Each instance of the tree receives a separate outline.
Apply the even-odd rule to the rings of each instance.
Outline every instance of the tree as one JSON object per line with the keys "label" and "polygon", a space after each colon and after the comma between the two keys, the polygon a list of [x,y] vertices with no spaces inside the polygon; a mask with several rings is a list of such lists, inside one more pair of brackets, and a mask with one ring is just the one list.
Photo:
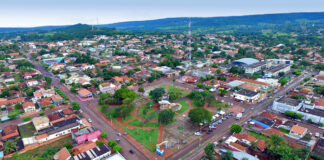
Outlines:
{"label": "tree", "polygon": [[227,152],[222,153],[221,160],[233,160],[233,155],[232,151],[228,150],[227,151]]}
{"label": "tree", "polygon": [[212,119],[212,113],[209,111],[203,108],[194,108],[189,111],[189,115],[188,115],[191,120],[194,124],[205,123],[203,122],[207,123],[210,123]]}
{"label": "tree", "polygon": [[218,94],[222,96],[224,96],[229,92],[226,90],[221,88],[219,89],[218,90]]}
{"label": "tree", "polygon": [[117,145],[113,147],[113,151],[116,152],[121,152],[122,151],[122,147],[118,145]]}
{"label": "tree", "polygon": [[160,123],[167,124],[172,121],[175,114],[172,110],[164,110],[160,112],[158,116],[158,119]]}
{"label": "tree", "polygon": [[15,106],[15,109],[19,109],[22,108],[22,104],[21,103],[17,103]]}
{"label": "tree", "polygon": [[282,85],[285,85],[287,82],[288,84],[289,78],[287,77],[282,77],[279,79],[279,83]]}
{"label": "tree", "polygon": [[182,97],[182,92],[177,90],[173,91],[169,91],[168,93],[169,97],[169,100],[173,101],[174,100],[178,99]]}
{"label": "tree", "polygon": [[8,154],[17,150],[17,143],[14,141],[8,140],[10,141],[5,142],[4,146],[3,147],[4,152],[7,154]]}
{"label": "tree", "polygon": [[50,86],[52,82],[52,78],[48,77],[44,77],[46,82],[46,86]]}
{"label": "tree", "polygon": [[213,155],[215,147],[212,143],[209,143],[205,148],[204,150],[206,155],[206,159],[207,157],[209,160],[213,160],[214,159]]}
{"label": "tree", "polygon": [[119,108],[118,107],[116,111],[118,115],[124,118],[130,115],[130,113],[134,111],[135,107],[135,105],[133,104],[125,104],[121,105]]}
{"label": "tree", "polygon": [[106,138],[108,134],[105,132],[101,132],[100,137],[102,138]]}
{"label": "tree", "polygon": [[116,102],[120,103],[123,102],[124,99],[128,99],[128,103],[130,100],[131,102],[135,99],[136,95],[136,93],[132,90],[129,89],[125,87],[121,87],[123,88],[116,90],[113,96],[113,97],[116,101]]}
{"label": "tree", "polygon": [[236,124],[232,124],[231,128],[230,129],[231,132],[234,133],[240,133],[242,129],[242,127],[240,125]]}
{"label": "tree", "polygon": [[207,100],[205,101],[209,104],[207,105],[211,105],[211,104],[216,102],[216,98],[214,94],[212,93],[208,93],[205,99]]}
{"label": "tree", "polygon": [[138,90],[138,92],[144,93],[145,91],[143,87],[139,87]]}
{"label": "tree", "polygon": [[112,148],[117,145],[117,142],[114,140],[112,140],[108,142],[108,146],[110,146]]}
{"label": "tree", "polygon": [[152,100],[154,100],[156,102],[160,101],[160,99],[165,93],[165,92],[164,88],[157,88],[151,91],[150,92],[149,94]]}
{"label": "tree", "polygon": [[71,105],[72,105],[72,109],[75,110],[79,110],[80,109],[80,105],[76,102],[72,102]]}
{"label": "tree", "polygon": [[279,135],[272,134],[270,137],[270,138],[267,143],[270,147],[271,148],[275,148],[279,147],[282,143],[285,143],[285,141],[283,137]]}

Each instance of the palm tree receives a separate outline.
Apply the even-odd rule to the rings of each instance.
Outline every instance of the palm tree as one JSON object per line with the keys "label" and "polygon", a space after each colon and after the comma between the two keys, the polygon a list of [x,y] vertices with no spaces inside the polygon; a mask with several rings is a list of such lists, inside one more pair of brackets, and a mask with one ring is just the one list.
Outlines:
{"label": "palm tree", "polygon": [[16,150],[17,148],[16,144],[18,143],[14,141],[8,141],[4,144],[3,149],[4,147],[4,151],[7,155],[8,154]]}
{"label": "palm tree", "polygon": [[254,150],[257,149],[257,142],[253,141],[252,143],[251,141],[251,145],[250,148]]}

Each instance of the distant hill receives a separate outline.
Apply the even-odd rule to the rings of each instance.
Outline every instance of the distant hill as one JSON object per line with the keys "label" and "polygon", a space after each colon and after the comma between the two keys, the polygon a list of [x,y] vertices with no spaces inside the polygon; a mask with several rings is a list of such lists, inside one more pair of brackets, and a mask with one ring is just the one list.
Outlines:
{"label": "distant hill", "polygon": [[[269,30],[285,32],[293,32],[300,31],[302,27],[300,26],[313,27],[324,27],[324,12],[311,12],[307,13],[292,13],[272,14],[254,15],[240,16],[218,17],[201,18],[201,17],[191,17],[192,27],[192,31],[196,33],[212,33],[221,32],[225,33],[242,32],[256,32],[264,30]],[[149,32],[186,32],[188,29],[188,18],[184,17],[179,18],[169,18],[153,20],[123,22],[110,24],[98,25],[95,27],[104,28],[106,27],[111,28],[116,28],[117,30],[126,31]],[[46,26],[26,28],[0,28],[0,33],[24,32],[29,31],[59,31],[59,29],[68,29],[65,27],[73,26],[75,25],[67,25],[65,26]]]}
{"label": "distant hill", "polygon": [[[255,15],[241,16],[219,17],[202,18],[196,17],[191,18],[192,26],[192,31],[198,33],[211,33],[220,32],[243,31],[258,31],[268,29],[289,31],[293,31],[297,28],[289,28],[293,26],[300,28],[301,25],[324,25],[324,12],[313,12],[311,13],[293,13],[273,14]],[[153,20],[124,22],[104,25],[99,25],[99,27],[111,27],[115,28],[119,30],[129,31],[150,32],[186,32],[188,29],[188,18],[183,17],[181,18],[169,18]]]}
{"label": "distant hill", "polygon": [[42,30],[46,31],[55,29],[62,28],[67,26],[69,25],[64,25],[66,26],[48,26],[32,27],[24,27],[18,28],[20,27],[15,27],[1,28],[0,26],[0,33],[3,32],[20,32],[29,31]]}

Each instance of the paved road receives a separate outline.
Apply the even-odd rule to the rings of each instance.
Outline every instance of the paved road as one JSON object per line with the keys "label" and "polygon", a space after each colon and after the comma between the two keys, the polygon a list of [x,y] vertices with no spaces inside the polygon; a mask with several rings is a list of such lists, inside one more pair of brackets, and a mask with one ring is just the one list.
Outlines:
{"label": "paved road", "polygon": [[[133,160],[146,160],[147,158],[132,144],[128,142],[125,138],[117,136],[117,131],[114,130],[102,117],[97,115],[93,110],[95,110],[97,106],[97,99],[96,99],[89,101],[84,102],[82,101],[75,95],[71,92],[64,86],[60,83],[58,78],[56,78],[47,70],[41,65],[37,62],[32,60],[30,61],[35,65],[35,69],[39,70],[42,74],[43,76],[52,77],[52,85],[53,85],[58,88],[69,97],[71,102],[77,102],[81,105],[80,106],[83,111],[82,115],[86,118],[91,118],[92,122],[92,125],[97,128],[104,132],[108,132],[108,139],[110,140],[114,140],[119,139],[122,141],[118,144],[123,147],[123,151],[121,153],[126,159]],[[23,51],[22,52],[31,60],[31,56]],[[128,151],[132,149],[135,153],[131,155]]]}
{"label": "paved road", "polygon": [[[250,106],[254,108],[255,109],[248,108],[241,120],[237,121],[232,117],[224,121],[222,124],[218,125],[217,129],[215,130],[214,130],[213,134],[207,135],[209,134],[204,134],[201,139],[201,144],[203,144],[199,147],[198,148],[199,143],[198,140],[197,140],[186,146],[181,150],[175,153],[171,156],[166,159],[171,160],[177,159],[194,160],[199,159],[203,156],[204,152],[204,147],[209,143],[211,143],[217,141],[224,136],[228,137],[231,133],[230,134],[229,127],[234,123],[243,124],[248,120],[249,120],[252,115],[256,115],[263,111],[267,109],[267,107],[271,106],[273,102],[273,99],[266,99],[261,102],[257,104],[253,105]],[[277,91],[276,93],[272,94],[272,98],[276,98],[285,94],[286,94],[286,92],[291,90],[297,87],[302,80],[306,77],[311,75],[311,73],[303,73],[303,74],[288,84],[283,88]]]}

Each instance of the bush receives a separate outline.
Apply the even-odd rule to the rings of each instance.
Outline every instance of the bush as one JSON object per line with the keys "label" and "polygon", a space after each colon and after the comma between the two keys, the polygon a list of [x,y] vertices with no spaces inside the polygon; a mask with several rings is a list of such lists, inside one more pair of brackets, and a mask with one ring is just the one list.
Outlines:
{"label": "bush", "polygon": [[28,117],[24,117],[21,119],[25,122],[32,120],[31,119],[31,117],[27,116]]}
{"label": "bush", "polygon": [[97,146],[100,146],[104,144],[104,142],[98,141],[96,143]]}
{"label": "bush", "polygon": [[117,142],[114,140],[112,140],[108,142],[108,146],[110,146],[112,148],[117,145]]}
{"label": "bush", "polygon": [[72,102],[71,105],[72,105],[72,109],[75,110],[79,110],[80,109],[80,105],[76,102]]}
{"label": "bush", "polygon": [[231,132],[234,133],[240,133],[242,129],[242,127],[240,125],[236,124],[232,124],[231,128],[230,129]]}
{"label": "bush", "polygon": [[42,112],[38,115],[43,116],[46,114],[43,112]]}
{"label": "bush", "polygon": [[106,138],[108,134],[106,132],[102,132],[100,136],[102,138]]}
{"label": "bush", "polygon": [[64,99],[68,101],[69,100],[68,96],[67,96],[59,89],[55,87],[55,92],[58,94]]}
{"label": "bush", "polygon": [[122,147],[118,145],[117,145],[113,147],[113,151],[116,152],[121,152],[122,151]]}

